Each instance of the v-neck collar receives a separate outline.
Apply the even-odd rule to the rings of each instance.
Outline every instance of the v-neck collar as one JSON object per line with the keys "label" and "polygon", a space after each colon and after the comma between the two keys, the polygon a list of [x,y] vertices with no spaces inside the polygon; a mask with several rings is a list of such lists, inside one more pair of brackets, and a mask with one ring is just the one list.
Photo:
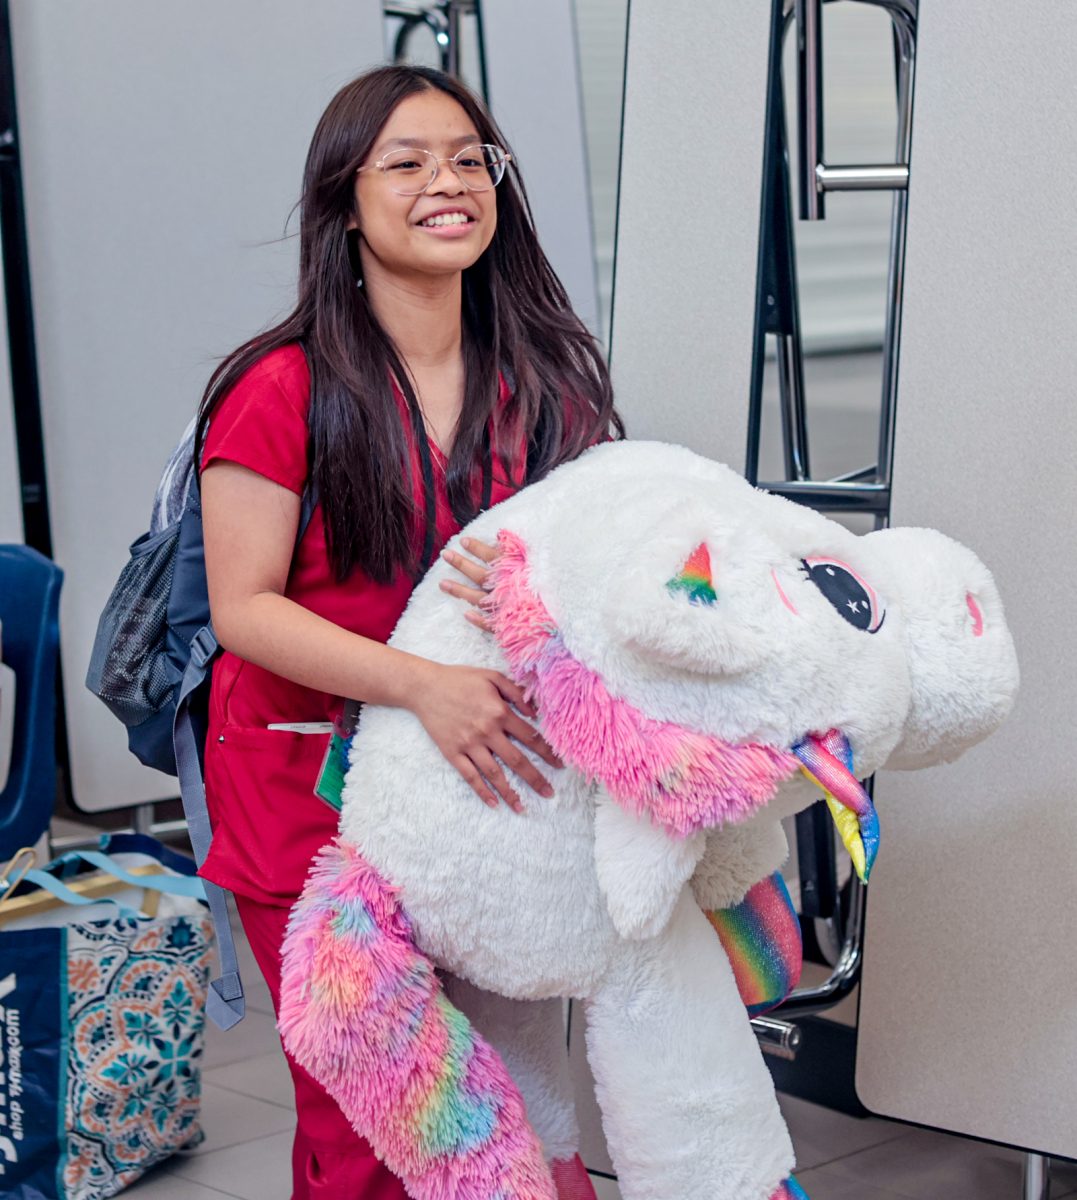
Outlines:
{"label": "v-neck collar", "polygon": [[[448,466],[451,455],[451,448],[447,453],[432,435],[428,427],[420,406],[419,413],[419,420],[432,455],[444,469]],[[499,370],[498,383],[498,408],[504,405],[508,398],[508,387],[503,372]],[[395,376],[390,373],[393,392],[406,413],[407,410],[407,400]]]}

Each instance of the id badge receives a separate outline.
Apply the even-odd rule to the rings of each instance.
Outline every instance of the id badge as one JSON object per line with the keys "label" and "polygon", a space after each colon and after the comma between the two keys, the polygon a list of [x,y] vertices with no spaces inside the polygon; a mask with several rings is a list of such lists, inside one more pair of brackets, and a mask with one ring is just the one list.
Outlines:
{"label": "id badge", "polygon": [[345,777],[349,763],[349,754],[354,734],[344,738],[340,733],[334,732],[330,737],[314,789],[314,794],[336,812],[340,813],[342,806],[342,793]]}

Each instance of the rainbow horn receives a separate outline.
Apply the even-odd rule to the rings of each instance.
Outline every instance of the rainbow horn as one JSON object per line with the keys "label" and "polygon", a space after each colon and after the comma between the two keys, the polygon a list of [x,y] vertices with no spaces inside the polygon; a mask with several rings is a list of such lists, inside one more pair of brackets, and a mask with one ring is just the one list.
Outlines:
{"label": "rainbow horn", "polygon": [[714,605],[717,600],[717,594],[714,587],[710,554],[706,543],[700,543],[692,552],[684,564],[680,572],[668,581],[666,585],[669,592],[686,594],[690,603],[700,605]]}
{"label": "rainbow horn", "polygon": [[867,882],[876,857],[879,839],[878,817],[870,797],[853,773],[853,754],[847,738],[836,728],[822,735],[810,733],[790,750],[800,760],[802,772],[823,790],[829,809],[858,876],[862,882]]}

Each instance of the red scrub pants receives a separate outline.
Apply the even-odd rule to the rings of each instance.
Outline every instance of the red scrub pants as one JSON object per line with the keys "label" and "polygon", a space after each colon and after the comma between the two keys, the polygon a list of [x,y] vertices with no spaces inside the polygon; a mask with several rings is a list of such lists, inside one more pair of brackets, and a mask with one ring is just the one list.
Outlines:
{"label": "red scrub pants", "polygon": [[[369,1143],[358,1136],[332,1097],[285,1051],[295,1088],[297,1123],[292,1155],[293,1177],[292,1200],[408,1200],[403,1184],[377,1159]],[[257,962],[270,990],[275,1012],[279,1007],[280,977],[280,952],[290,908],[267,905],[236,895],[239,916]]]}

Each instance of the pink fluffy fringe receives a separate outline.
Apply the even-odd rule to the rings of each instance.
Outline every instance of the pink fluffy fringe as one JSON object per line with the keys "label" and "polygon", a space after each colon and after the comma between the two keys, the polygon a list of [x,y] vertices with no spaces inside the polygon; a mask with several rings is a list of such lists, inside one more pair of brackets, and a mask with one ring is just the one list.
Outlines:
{"label": "pink fluffy fringe", "polygon": [[526,1117],[523,1101],[499,1057],[447,1000],[430,961],[415,950],[409,922],[392,887],[349,845],[339,840],[321,851],[291,917],[283,948],[280,1028],[286,1048],[330,1093],[355,1127],[416,1200],[557,1200],[558,1193]]}
{"label": "pink fluffy fringe", "polygon": [[646,815],[674,835],[684,836],[749,816],[772,798],[780,784],[799,770],[799,761],[790,753],[762,744],[735,745],[675,724],[650,718],[622,699],[612,696],[598,675],[572,656],[544,603],[531,588],[526,545],[516,534],[502,530],[498,538],[502,553],[492,569],[488,610],[493,631],[507,658],[511,673],[538,705],[544,735],[557,754],[592,779],[600,781],[617,801],[636,815]]}

